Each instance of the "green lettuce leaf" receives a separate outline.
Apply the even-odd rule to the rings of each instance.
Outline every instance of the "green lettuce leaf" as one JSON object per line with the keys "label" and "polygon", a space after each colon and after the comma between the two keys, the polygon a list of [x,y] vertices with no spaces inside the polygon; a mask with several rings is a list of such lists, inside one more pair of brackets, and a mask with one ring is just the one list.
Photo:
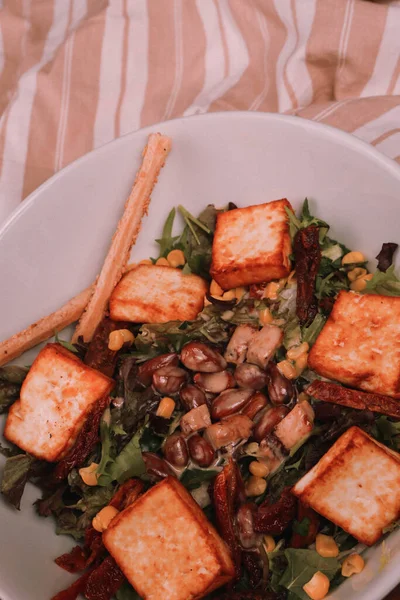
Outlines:
{"label": "green lettuce leaf", "polygon": [[320,243],[322,243],[329,229],[329,225],[324,221],[313,216],[310,212],[308,199],[305,198],[300,216],[298,219],[295,214],[291,210],[287,208],[285,209],[288,217],[289,225],[289,229],[292,240],[298,231],[311,225],[314,225],[320,228]]}
{"label": "green lettuce leaf", "polygon": [[303,600],[309,600],[309,596],[304,592],[303,587],[313,576],[318,571],[324,573],[331,581],[340,569],[340,562],[335,558],[322,558],[316,551],[299,549],[286,549],[284,554],[288,562],[287,567],[279,582],[279,584]]}
{"label": "green lettuce leaf", "polygon": [[19,510],[22,496],[32,468],[35,461],[33,457],[27,454],[18,454],[18,455],[7,458],[4,468],[1,484],[1,492],[6,500],[17,509]]}
{"label": "green lettuce leaf", "polygon": [[[132,477],[138,477],[142,475],[146,472],[145,464],[143,459],[140,445],[140,441],[143,431],[143,427],[136,432],[114,460],[109,454],[102,456],[102,460],[96,472],[100,475],[98,481],[98,486],[107,486],[112,482],[116,481],[122,483]],[[107,444],[106,451],[108,446]]]}
{"label": "green lettuce leaf", "polygon": [[21,386],[27,374],[28,369],[16,366],[0,367],[0,414],[5,413],[19,396]]}
{"label": "green lettuce leaf", "polygon": [[393,264],[384,272],[377,270],[373,275],[372,279],[367,283],[364,293],[373,293],[390,296],[400,296],[400,280],[394,272],[395,268]]}
{"label": "green lettuce leaf", "polygon": [[200,469],[187,469],[180,478],[180,482],[189,490],[193,490],[197,488],[206,481],[210,481],[220,472],[216,470]]}
{"label": "green lettuce leaf", "polygon": [[210,281],[210,276],[209,272],[211,263],[211,259],[213,235],[216,221],[217,211],[213,205],[208,205],[205,210],[201,213],[197,219],[190,214],[187,210],[180,206],[179,209],[186,223],[186,227],[183,235],[181,241],[186,260],[186,264],[183,271],[186,273],[194,273]]}
{"label": "green lettuce leaf", "polygon": [[141,600],[141,598],[134,589],[128,582],[124,582],[117,592],[116,593],[116,600]]}
{"label": "green lettuce leaf", "polygon": [[312,322],[309,326],[302,329],[302,338],[303,342],[307,342],[311,346],[316,340],[326,321],[326,317],[319,313],[318,313]]}
{"label": "green lettuce leaf", "polygon": [[166,257],[170,251],[177,248],[177,241],[179,238],[179,236],[172,236],[173,225],[174,223],[176,212],[174,207],[170,212],[168,216],[164,225],[161,238],[155,240],[158,244],[160,248],[159,253],[159,257]]}

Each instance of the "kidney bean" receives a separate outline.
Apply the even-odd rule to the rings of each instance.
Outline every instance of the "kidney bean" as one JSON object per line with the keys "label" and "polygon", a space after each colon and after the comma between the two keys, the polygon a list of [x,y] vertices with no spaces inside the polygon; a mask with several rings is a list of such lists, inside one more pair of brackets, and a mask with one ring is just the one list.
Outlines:
{"label": "kidney bean", "polygon": [[187,369],[204,373],[215,373],[226,368],[227,364],[225,360],[220,353],[215,350],[204,343],[192,341],[185,345],[182,349],[180,359]]}
{"label": "kidney bean", "polygon": [[256,392],[245,407],[243,408],[242,413],[252,419],[263,409],[268,406],[268,401],[265,395],[260,392]]}
{"label": "kidney bean", "polygon": [[189,384],[181,388],[180,393],[180,399],[182,403],[184,408],[189,411],[202,405],[207,403],[206,396],[202,390],[196,386],[191,384]]}
{"label": "kidney bean", "polygon": [[192,459],[196,464],[203,468],[209,467],[212,463],[215,457],[214,451],[211,445],[202,437],[198,434],[195,434],[189,438],[187,443],[188,443],[189,452]]}
{"label": "kidney bean", "polygon": [[289,410],[286,406],[280,406],[267,409],[267,410],[261,417],[257,423],[254,429],[254,437],[256,441],[260,442],[264,438],[270,433],[271,433],[277,424],[288,414]]}
{"label": "kidney bean", "polygon": [[166,462],[156,454],[151,452],[143,452],[142,456],[146,466],[147,473],[153,480],[157,481],[166,477],[174,474]]}
{"label": "kidney bean", "polygon": [[246,388],[250,389],[259,390],[266,386],[268,380],[267,375],[261,368],[254,364],[247,363],[243,363],[238,365],[235,371],[234,376],[237,383],[241,388]]}
{"label": "kidney bean", "polygon": [[228,371],[224,370],[219,372],[213,373],[198,373],[194,375],[194,380],[195,384],[199,386],[203,390],[214,394],[218,394],[227,389],[235,386],[235,380],[232,374]]}
{"label": "kidney bean", "polygon": [[239,537],[242,547],[247,549],[249,548],[256,547],[261,539],[260,535],[255,533],[253,524],[254,518],[254,514],[257,508],[255,504],[251,503],[248,503],[241,505],[237,513],[236,520]]}
{"label": "kidney bean", "polygon": [[164,367],[169,366],[178,366],[179,360],[177,353],[170,353],[158,356],[144,363],[139,366],[137,374],[137,378],[144,386],[148,387],[152,382],[152,377],[154,372]]}
{"label": "kidney bean", "polygon": [[186,371],[178,367],[170,366],[166,366],[159,369],[153,373],[152,381],[154,386],[158,392],[164,395],[175,394],[183,386],[187,378],[187,374]]}
{"label": "kidney bean", "polygon": [[183,467],[187,465],[189,459],[189,455],[185,440],[183,436],[179,433],[174,433],[167,438],[163,447],[163,453],[167,461],[173,465],[177,467]]}
{"label": "kidney bean", "polygon": [[267,388],[269,397],[272,403],[276,405],[288,404],[293,400],[295,400],[295,390],[292,382],[288,379],[280,372],[275,363],[270,362],[267,368],[267,375],[268,379]]}
{"label": "kidney bean", "polygon": [[253,390],[247,390],[241,389],[237,390],[233,389],[227,389],[215,398],[212,404],[211,411],[211,415],[214,420],[217,420],[234,414],[240,412],[250,399],[253,394]]}

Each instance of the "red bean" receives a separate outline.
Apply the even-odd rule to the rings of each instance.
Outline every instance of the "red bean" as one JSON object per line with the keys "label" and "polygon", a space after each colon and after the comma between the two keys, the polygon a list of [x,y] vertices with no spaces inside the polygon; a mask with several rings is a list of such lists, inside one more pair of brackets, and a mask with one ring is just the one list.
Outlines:
{"label": "red bean", "polygon": [[242,413],[252,419],[263,409],[268,405],[268,401],[265,395],[260,392],[256,392],[242,411]]}
{"label": "red bean", "polygon": [[163,453],[167,461],[173,465],[177,467],[183,467],[187,465],[189,459],[189,455],[185,440],[183,436],[179,433],[174,433],[167,438],[163,447]]}
{"label": "red bean", "polygon": [[224,370],[219,372],[213,373],[198,373],[194,375],[194,380],[195,384],[205,391],[215,394],[218,394],[227,389],[235,386],[235,380],[232,374],[228,371]]}
{"label": "red bean", "polygon": [[278,407],[270,408],[262,415],[260,419],[257,423],[254,429],[254,438],[259,442],[270,433],[271,433],[278,423],[288,414],[289,410],[286,406],[280,406]]}
{"label": "red bean", "polygon": [[288,404],[295,397],[295,393],[293,383],[280,372],[275,363],[270,362],[267,368],[268,386],[267,384],[268,395],[271,401],[275,405]]}
{"label": "red bean", "polygon": [[150,385],[152,381],[152,377],[154,372],[159,369],[166,366],[178,366],[179,362],[178,355],[175,353],[171,353],[169,354],[164,354],[147,361],[139,366],[137,374],[137,379],[146,387]]}
{"label": "red bean", "polygon": [[180,359],[186,368],[195,371],[206,373],[214,373],[222,370],[226,368],[227,364],[225,360],[220,353],[205,344],[205,343],[192,341],[185,345],[182,349]]}
{"label": "red bean", "polygon": [[214,451],[211,445],[203,438],[199,434],[195,434],[188,439],[188,446],[190,455],[193,461],[198,465],[203,468],[209,467],[212,463],[215,457]]}
{"label": "red bean", "polygon": [[242,390],[228,389],[220,394],[212,403],[211,411],[211,415],[214,420],[217,420],[234,414],[240,412],[247,403],[253,394],[253,390],[248,390],[240,389]]}
{"label": "red bean", "polygon": [[185,409],[189,411],[202,405],[207,404],[206,397],[203,391],[196,386],[191,384],[189,384],[180,389],[180,399]]}
{"label": "red bean", "polygon": [[260,390],[267,385],[267,375],[261,368],[256,365],[248,363],[243,363],[238,365],[236,369],[234,374],[237,384],[242,388],[247,388],[256,390]]}
{"label": "red bean", "polygon": [[187,375],[186,371],[178,367],[170,366],[166,366],[159,369],[153,373],[153,384],[157,391],[162,394],[165,395],[173,394],[179,391],[186,381]]}
{"label": "red bean", "polygon": [[261,538],[260,535],[255,533],[253,524],[254,518],[254,514],[258,507],[251,503],[241,505],[237,513],[236,521],[237,523],[240,542],[243,548],[251,548],[256,546]]}
{"label": "red bean", "polygon": [[166,462],[156,454],[151,452],[143,452],[142,455],[144,462],[145,462],[147,474],[154,480],[159,480],[174,474]]}

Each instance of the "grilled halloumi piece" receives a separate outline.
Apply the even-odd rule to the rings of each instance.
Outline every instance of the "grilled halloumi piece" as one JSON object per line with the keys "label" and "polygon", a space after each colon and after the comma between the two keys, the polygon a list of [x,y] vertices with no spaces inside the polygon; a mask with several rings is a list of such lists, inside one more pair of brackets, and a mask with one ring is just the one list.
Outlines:
{"label": "grilled halloumi piece", "polygon": [[60,460],[72,446],[85,420],[93,405],[111,391],[114,383],[111,379],[86,365],[72,353],[58,344],[48,344],[38,355],[29,371],[20,391],[20,398],[11,407],[8,414],[4,435],[11,442],[36,457],[51,462]]}
{"label": "grilled halloumi piece", "polygon": [[310,352],[308,362],[309,367],[323,376],[366,391],[391,396],[400,400],[400,298],[370,294],[363,295],[353,292],[341,291],[336,300],[331,314]]}
{"label": "grilled halloumi piece", "polygon": [[357,427],[352,427],[342,435],[315,466],[297,482],[292,491],[301,501],[355,537],[358,541],[367,545],[373,545],[382,535],[384,529],[400,517],[400,455],[379,443]]}
{"label": "grilled halloumi piece", "polygon": [[174,477],[169,477],[152,488],[134,503],[115,517],[108,528],[103,534],[103,542],[129,581],[144,600],[187,600],[202,597],[232,579],[234,574],[234,568],[228,549],[206,518],[203,512],[183,486]]}
{"label": "grilled halloumi piece", "polygon": [[121,280],[112,293],[110,300],[110,315],[113,320],[143,323],[162,323],[174,320],[194,320],[203,308],[205,294],[207,290],[207,283],[201,278],[193,274],[184,275],[180,269],[158,265],[148,265],[142,264],[129,271]]}
{"label": "grilled halloumi piece", "polygon": [[290,265],[291,243],[286,208],[293,209],[287,199],[283,199],[267,203],[233,210],[218,214],[212,249],[212,262],[210,274],[224,290],[246,285],[265,282],[284,277],[290,274]]}

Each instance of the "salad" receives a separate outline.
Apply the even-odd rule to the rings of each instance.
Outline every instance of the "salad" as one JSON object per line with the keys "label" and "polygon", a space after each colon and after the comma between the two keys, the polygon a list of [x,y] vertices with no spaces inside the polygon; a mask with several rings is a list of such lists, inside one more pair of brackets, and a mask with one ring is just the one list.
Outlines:
{"label": "salad", "polygon": [[[222,209],[210,204],[196,217],[180,206],[170,212],[157,242],[160,253],[131,267],[112,292],[107,313],[88,342],[81,336],[72,343],[58,337],[42,350],[30,369],[9,365],[0,368],[0,411],[8,413],[5,435],[11,443],[0,447],[6,459],[0,488],[4,499],[18,510],[26,482],[33,481],[43,492],[35,504],[38,515],[54,519],[57,534],[70,535],[77,543],[69,553],[55,559],[60,567],[78,575],[76,582],[53,600],[72,600],[82,593],[90,600],[150,598],[181,599],[198,597],[237,600],[321,599],[347,578],[364,570],[364,550],[396,527],[400,512],[398,485],[400,478],[400,391],[397,387],[399,338],[393,328],[399,313],[400,282],[392,264],[397,244],[385,242],[379,254],[376,272],[369,273],[365,256],[330,237],[328,224],[312,214],[307,199],[297,217],[287,200],[240,208],[231,203]],[[63,368],[73,395],[79,390],[92,396],[71,442],[49,432],[45,442],[32,428],[38,404],[48,402],[59,382],[50,379]],[[55,418],[51,404],[36,423],[38,428]],[[383,374],[380,363],[386,344],[390,345],[389,365]],[[256,233],[268,226],[268,249]],[[173,231],[177,212],[183,224],[179,233]],[[40,388],[43,373],[49,378],[49,388]],[[382,510],[382,481],[388,487]],[[61,388],[62,403],[66,406],[66,387]],[[277,275],[259,281],[267,271]],[[376,337],[374,327],[384,332]]]}

